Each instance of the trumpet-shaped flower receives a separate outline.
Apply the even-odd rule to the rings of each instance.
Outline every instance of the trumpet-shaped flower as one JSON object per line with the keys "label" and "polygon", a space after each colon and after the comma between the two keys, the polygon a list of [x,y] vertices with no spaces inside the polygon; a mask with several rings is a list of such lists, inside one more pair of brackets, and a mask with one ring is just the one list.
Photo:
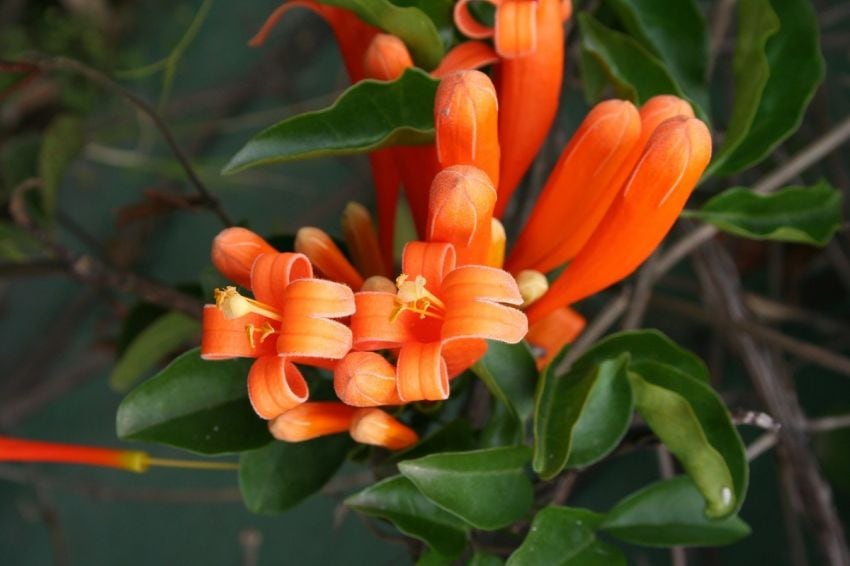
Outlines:
{"label": "trumpet-shaped flower", "polygon": [[[294,253],[261,253],[254,259],[250,274],[250,288],[255,298],[244,297],[233,286],[217,290],[215,305],[206,305],[203,315],[202,357],[215,360],[236,357],[257,357],[248,374],[249,397],[256,413],[269,420],[307,400],[308,390],[303,377],[293,361],[323,366],[326,360],[340,359],[350,350],[352,333],[345,325],[332,319],[350,316],[354,308],[353,294],[346,285],[314,278],[312,267],[306,255]],[[217,266],[223,263],[226,250],[218,250],[214,245],[213,257]],[[260,237],[250,232],[251,241]],[[230,238],[216,239],[229,242]]]}

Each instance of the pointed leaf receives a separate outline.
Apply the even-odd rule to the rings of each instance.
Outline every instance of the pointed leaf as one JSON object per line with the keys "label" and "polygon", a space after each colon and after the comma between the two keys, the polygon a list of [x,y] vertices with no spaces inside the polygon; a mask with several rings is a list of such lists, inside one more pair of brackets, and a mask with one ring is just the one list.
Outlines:
{"label": "pointed leaf", "polygon": [[224,170],[225,174],[233,173],[256,166],[317,157],[362,153],[397,144],[413,145],[432,142],[434,135],[433,106],[438,82],[419,69],[409,69],[394,82],[361,81],[346,90],[334,104],[328,108],[294,116],[268,128],[255,136],[233,157]]}
{"label": "pointed leaf", "polygon": [[735,515],[719,520],[707,518],[704,513],[704,499],[688,476],[680,476],[655,483],[623,499],[605,517],[601,529],[626,542],[648,546],[682,546],[686,545],[715,546],[730,544],[748,535],[751,529]]}
{"label": "pointed leaf", "polygon": [[52,218],[55,212],[58,190],[66,169],[83,144],[83,127],[82,122],[78,117],[70,115],[61,115],[53,119],[46,130],[39,155],[39,174],[44,181],[43,190],[43,202],[44,210],[48,218]]}
{"label": "pointed leaf", "polygon": [[373,485],[346,499],[345,504],[365,514],[383,518],[389,520],[402,532],[423,541],[440,554],[449,557],[456,556],[461,553],[466,545],[469,529],[467,525],[455,516],[438,507],[422,495],[410,480],[402,476],[393,476]]}
{"label": "pointed leaf", "polygon": [[417,8],[423,12],[430,18],[438,32],[445,48],[452,43],[454,33],[453,12],[454,0],[390,0],[396,6]]}
{"label": "pointed leaf", "polygon": [[531,483],[523,470],[529,459],[529,450],[524,447],[505,447],[463,452],[436,454],[399,463],[399,468],[402,474],[411,480],[424,495],[440,507],[456,515],[474,527],[485,530],[494,530],[508,526],[525,515],[532,503],[533,496]]}
{"label": "pointed leaf", "polygon": [[337,471],[344,461],[352,443],[348,435],[332,435],[304,442],[292,443],[276,441],[260,449],[245,452],[240,456],[239,485],[246,508],[255,513],[271,514],[285,511],[320,490]]}
{"label": "pointed leaf", "polygon": [[761,195],[741,186],[729,189],[711,199],[697,211],[690,211],[686,215],[712,224],[725,232],[752,239],[805,243],[822,246],[826,245],[840,227],[842,222],[841,193],[824,181],[810,188],[798,186],[788,187],[770,195]]}
{"label": "pointed leaf", "polygon": [[626,565],[625,559],[620,550],[595,538],[594,530],[602,517],[585,509],[562,507],[547,507],[538,512],[524,541],[510,557],[507,562],[508,566],[530,566],[544,564],[548,566],[609,566]]}
{"label": "pointed leaf", "polygon": [[524,421],[528,419],[533,411],[534,405],[534,391],[538,373],[535,361],[528,344],[523,341],[516,344],[510,344],[490,340],[488,344],[487,353],[470,369],[484,381],[491,393],[506,405],[513,408],[520,419]]}
{"label": "pointed leaf", "polygon": [[640,105],[653,96],[660,94],[673,94],[686,98],[680,87],[675,82],[661,61],[629,36],[606,27],[584,11],[577,16],[581,32],[581,47],[604,68],[610,81],[619,95]]}
{"label": "pointed leaf", "polygon": [[597,460],[615,448],[625,433],[632,416],[632,399],[625,373],[629,358],[626,353],[617,358],[605,360],[597,365],[580,367],[565,374],[554,376],[554,368],[558,366],[559,356],[545,369],[538,386],[537,407],[534,425],[534,470],[544,479],[550,479],[560,473],[570,459],[573,442],[579,443],[580,452],[573,462],[576,467]]}
{"label": "pointed leaf", "polygon": [[387,0],[317,0],[319,3],[343,8],[353,11],[364,21],[402,39],[409,49],[414,61],[421,67],[429,71],[438,65],[443,55],[443,44],[434,22],[421,9],[414,7],[401,7]]}
{"label": "pointed leaf", "polygon": [[474,433],[468,421],[464,419],[457,419],[425,437],[418,443],[408,449],[394,453],[388,458],[392,462],[397,462],[403,460],[419,458],[433,453],[472,450],[475,446]]}
{"label": "pointed leaf", "polygon": [[197,348],[180,356],[158,374],[131,391],[119,405],[116,420],[116,431],[119,438],[161,443],[200,453],[215,454],[247,450],[267,444],[271,439],[265,422],[255,414],[247,397],[246,377],[252,360],[203,361]]}
{"label": "pointed leaf", "polygon": [[708,34],[705,20],[694,0],[677,0],[672,10],[670,0],[643,0],[639,1],[619,0],[608,0],[608,4],[612,6],[629,34],[637,39],[663,62],[671,75],[684,92],[698,105],[704,115],[709,109],[709,103],[706,80],[708,60]]}
{"label": "pointed leaf", "polygon": [[706,502],[705,514],[710,518],[728,517],[739,509],[745,494],[748,472],[743,444],[723,403],[710,387],[690,377],[680,375],[661,364],[644,363],[640,375],[630,372],[629,377],[635,397],[635,407],[653,431],[677,458],[702,494]]}
{"label": "pointed leaf", "polygon": [[723,146],[708,171],[727,176],[745,169],[759,162],[798,128],[807,106],[824,76],[824,64],[819,45],[818,25],[811,3],[806,0],[748,0],[739,3],[738,36],[734,61],[736,89],[733,113]]}
{"label": "pointed leaf", "polygon": [[136,336],[118,360],[109,378],[110,387],[115,390],[121,392],[127,391],[135,382],[159,363],[163,357],[171,352],[188,340],[200,334],[201,326],[197,320],[182,313],[170,312],[159,317]]}

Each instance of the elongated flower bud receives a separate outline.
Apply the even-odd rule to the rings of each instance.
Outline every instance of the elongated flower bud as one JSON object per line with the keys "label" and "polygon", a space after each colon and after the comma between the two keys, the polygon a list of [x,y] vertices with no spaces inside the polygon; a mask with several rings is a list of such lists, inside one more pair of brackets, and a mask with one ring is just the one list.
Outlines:
{"label": "elongated flower bud", "polygon": [[320,229],[313,227],[303,227],[297,232],[294,246],[296,251],[308,257],[317,270],[329,279],[343,283],[356,290],[362,286],[363,278],[345,256],[329,235]]}
{"label": "elongated flower bud", "polygon": [[586,319],[570,307],[563,307],[553,311],[530,326],[526,339],[533,349],[538,368],[541,369],[551,361],[564,346],[573,342],[578,335],[582,332],[586,324]]}
{"label": "elongated flower bud", "polygon": [[365,444],[381,446],[391,450],[400,450],[408,447],[418,442],[418,435],[411,429],[380,409],[360,409],[355,414],[350,429],[350,434],[355,441]]}
{"label": "elongated flower bud", "polygon": [[491,221],[496,194],[488,176],[482,170],[466,165],[456,165],[443,170],[435,177],[431,186],[429,213],[428,240],[434,242],[446,242],[454,245],[457,256],[457,265],[463,265],[471,263],[484,264],[488,256],[492,226]]}
{"label": "elongated flower bud", "polygon": [[573,257],[586,241],[612,202],[631,168],[623,172],[626,161],[638,141],[641,130],[640,118],[637,110],[629,101],[609,100],[595,106],[576,131],[549,177],[529,220],[508,258],[507,267],[513,274],[529,268],[543,272],[550,271]]}
{"label": "elongated flower bud", "polygon": [[267,253],[276,253],[276,250],[261,237],[255,233],[247,229],[239,227],[232,227],[222,231],[213,239],[211,258],[214,265],[223,276],[246,288],[250,288],[250,276],[253,263],[259,255]]}
{"label": "elongated flower bud", "polygon": [[442,80],[437,90],[434,110],[437,154],[441,167],[445,168],[454,165],[472,165],[484,171],[489,176],[493,186],[498,186],[500,153],[498,135],[498,102],[495,89],[488,76],[478,71],[463,71],[449,75]]}
{"label": "elongated flower bud", "polygon": [[530,307],[527,312],[530,321],[535,322],[556,308],[570,304],[601,290],[629,275],[650,255],[671,228],[707,165],[711,155],[711,136],[705,124],[694,118],[677,117],[667,120],[656,129],[632,175],[584,247],[549,289],[548,293]]}
{"label": "elongated flower bud", "polygon": [[369,211],[363,206],[358,203],[350,202],[343,211],[342,220],[342,229],[344,238],[354,263],[362,276],[367,277],[378,275],[386,276],[388,274],[384,266],[379,243]]}
{"label": "elongated flower bud", "polygon": [[280,415],[269,423],[269,429],[272,435],[277,439],[289,442],[300,442],[323,436],[347,431],[351,425],[356,408],[336,402],[306,402]]}
{"label": "elongated flower bud", "polygon": [[405,69],[413,66],[413,62],[409,52],[402,40],[395,36],[387,34],[379,33],[374,36],[365,54],[363,68],[367,77],[385,81],[392,81],[401,76]]}
{"label": "elongated flower bud", "polygon": [[500,102],[499,137],[502,142],[500,176],[495,217],[501,217],[514,191],[537,154],[556,116],[562,82],[564,62],[564,35],[561,2],[557,0],[538,0],[536,14],[536,47],[533,52],[522,56],[502,59],[497,87]]}

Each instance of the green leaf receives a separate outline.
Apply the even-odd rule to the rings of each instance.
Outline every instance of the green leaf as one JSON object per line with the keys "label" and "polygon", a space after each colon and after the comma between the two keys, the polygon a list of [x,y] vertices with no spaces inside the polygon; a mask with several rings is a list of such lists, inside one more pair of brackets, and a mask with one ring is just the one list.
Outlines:
{"label": "green leaf", "polygon": [[692,101],[699,107],[703,116],[709,111],[709,101],[706,80],[708,61],[708,35],[705,20],[694,0],[677,0],[674,7],[669,0],[606,0],[614,9],[627,31],[660,59],[676,82]]}
{"label": "green leaf", "polygon": [[424,495],[440,507],[456,515],[474,527],[485,530],[496,530],[511,524],[525,515],[533,501],[532,485],[524,471],[530,455],[526,447],[505,447],[472,451],[435,454],[418,459],[401,462],[399,468],[402,474],[411,480]]}
{"label": "green leaf", "polygon": [[590,104],[595,104],[601,100],[606,86],[608,82],[605,69],[599,61],[586,49],[582,48],[579,52],[579,65],[581,77],[581,84],[584,94],[585,100]]}
{"label": "green leaf", "polygon": [[477,376],[483,380],[492,394],[504,404],[513,409],[521,420],[525,421],[531,416],[534,406],[534,393],[538,372],[534,358],[528,345],[524,341],[516,344],[508,344],[496,341],[488,341],[488,351],[471,369]]}
{"label": "green leaf", "polygon": [[683,97],[687,97],[673,79],[661,61],[628,35],[607,28],[586,12],[578,14],[578,20],[581,33],[581,47],[605,69],[608,78],[620,96],[627,98],[639,105],[658,94],[673,94]]}
{"label": "green leaf", "polygon": [[412,459],[439,452],[462,451],[473,449],[474,443],[473,431],[468,421],[464,419],[459,419],[451,422],[442,428],[430,434],[413,446],[403,451],[393,453],[388,460],[395,462],[405,459]]}
{"label": "green leaf", "polygon": [[167,354],[188,340],[198,335],[201,329],[199,322],[185,314],[176,312],[170,312],[158,318],[141,332],[129,345],[114,367],[109,379],[110,387],[116,391],[123,392],[127,390],[139,379],[150,370]]}
{"label": "green leaf", "polygon": [[44,180],[43,193],[43,206],[48,218],[52,218],[55,213],[58,190],[66,169],[83,144],[83,126],[81,120],[75,116],[64,114],[53,119],[45,132],[39,155],[39,175]]}
{"label": "green leaf", "polygon": [[524,443],[525,437],[525,428],[513,409],[500,402],[495,402],[491,407],[489,417],[480,435],[479,448],[489,448],[503,446],[520,445]]}
{"label": "green leaf", "polygon": [[598,540],[595,536],[594,530],[601,519],[600,515],[584,509],[561,507],[546,507],[537,513],[525,540],[508,559],[507,566],[531,566],[544,564],[548,566],[609,566],[626,565],[625,559],[620,550],[613,546]]}
{"label": "green leaf", "polygon": [[121,438],[161,443],[205,454],[214,454],[241,451],[263,446],[271,440],[266,423],[255,414],[247,398],[246,376],[252,360],[203,361],[197,348],[184,353],[158,374],[129,393],[119,405],[116,421],[117,435]]}
{"label": "green leaf", "polygon": [[409,49],[412,57],[419,67],[430,70],[437,66],[442,58],[444,51],[442,41],[433,21],[421,10],[415,7],[400,7],[387,0],[317,0],[319,3],[343,8],[353,11],[364,21],[402,39]]}
{"label": "green leaf", "polygon": [[824,64],[819,45],[818,25],[811,3],[806,0],[746,0],[739,3],[738,26],[739,30],[734,61],[736,92],[732,115],[723,146],[708,171],[726,176],[741,171],[759,162],[798,128],[806,108],[823,77]]}
{"label": "green leaf", "polygon": [[842,194],[827,183],[822,182],[812,187],[793,186],[769,195],[761,195],[742,187],[732,188],[712,198],[697,211],[689,211],[686,216],[707,222],[726,232],[747,238],[802,243],[825,246],[841,226],[841,209]]}
{"label": "green leaf", "polygon": [[452,42],[454,33],[453,12],[454,0],[390,0],[393,4],[403,7],[414,7],[419,9],[429,17],[438,31],[443,43],[443,47],[448,47]]}
{"label": "green leaf", "polygon": [[641,369],[641,375],[630,371],[629,376],[635,398],[636,408],[652,430],[677,458],[702,494],[706,502],[705,513],[709,518],[721,518],[729,516],[738,510],[743,500],[746,487],[748,471],[743,444],[722,402],[709,386],[699,381],[672,371],[662,364],[646,363]]}
{"label": "green leaf", "polygon": [[499,557],[494,555],[482,553],[481,551],[476,551],[473,555],[471,559],[467,562],[467,566],[503,566],[505,562]]}
{"label": "green leaf", "polygon": [[554,369],[558,364],[560,355],[544,371],[538,387],[536,418],[534,424],[534,454],[533,469],[544,479],[550,479],[556,476],[570,460],[573,443],[577,443],[581,449],[573,462],[574,467],[595,461],[613,450],[623,437],[631,420],[633,406],[631,393],[625,373],[629,357],[626,353],[616,358],[603,361],[597,365],[582,366],[563,375],[555,376]]}
{"label": "green leaf", "polygon": [[260,449],[245,452],[240,456],[239,485],[246,507],[254,513],[270,514],[285,511],[321,489],[336,472],[344,461],[352,443],[348,435],[331,435],[304,442],[291,443],[285,442],[274,442]]}
{"label": "green leaf", "polygon": [[454,561],[452,558],[444,556],[437,552],[431,549],[426,547],[425,551],[420,555],[415,564],[415,566],[452,566]]}
{"label": "green leaf", "polygon": [[389,520],[403,533],[423,541],[440,554],[449,557],[456,556],[461,553],[466,545],[469,529],[467,525],[455,516],[438,507],[420,493],[411,481],[402,476],[393,476],[373,485],[346,499],[345,504],[363,513]]}
{"label": "green leaf", "polygon": [[750,527],[735,515],[720,520],[707,518],[703,512],[704,500],[688,476],[679,476],[674,478],[658,482],[638,491],[621,501],[605,516],[600,528],[627,543],[648,546],[716,546],[730,544],[750,534]]}
{"label": "green leaf", "polygon": [[438,82],[419,69],[408,69],[400,78],[392,82],[369,80],[360,81],[345,91],[335,103],[328,108],[291,117],[268,128],[256,135],[235,155],[222,172],[228,174],[257,166],[309,158],[369,152],[387,146],[401,144],[412,145],[432,142],[434,134],[433,106]]}

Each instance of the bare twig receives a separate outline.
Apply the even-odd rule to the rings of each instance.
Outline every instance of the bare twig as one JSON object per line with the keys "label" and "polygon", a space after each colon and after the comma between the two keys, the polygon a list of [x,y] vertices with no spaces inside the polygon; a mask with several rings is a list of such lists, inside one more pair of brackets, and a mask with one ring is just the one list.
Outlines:
{"label": "bare twig", "polygon": [[104,88],[118,94],[146,115],[155,125],[184,171],[190,183],[203,198],[225,226],[232,226],[233,222],[222,206],[218,198],[209,191],[199,178],[186,155],[177,143],[170,129],[154,108],[145,101],[119,84],[103,73],[79,61],[65,57],[41,57],[32,62],[45,71],[71,71],[81,75]]}
{"label": "bare twig", "polygon": [[622,326],[623,330],[631,330],[639,327],[642,321],[652,295],[654,280],[654,266],[658,253],[653,253],[641,268],[638,276],[633,295],[623,321]]}

